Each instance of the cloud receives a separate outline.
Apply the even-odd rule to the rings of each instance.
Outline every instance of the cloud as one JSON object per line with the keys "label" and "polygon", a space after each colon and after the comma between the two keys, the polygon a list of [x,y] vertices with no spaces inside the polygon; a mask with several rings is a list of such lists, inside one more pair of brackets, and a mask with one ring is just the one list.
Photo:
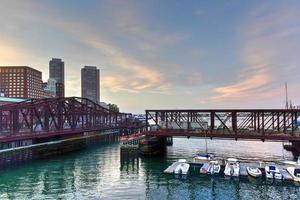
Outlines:
{"label": "cloud", "polygon": [[299,35],[300,25],[297,15],[294,9],[290,7],[281,8],[280,12],[272,12],[276,8],[265,6],[257,8],[255,11],[250,12],[249,18],[245,24],[241,28],[240,34],[242,39],[243,45],[241,49],[241,60],[245,67],[241,70],[236,82],[228,85],[216,87],[214,90],[214,95],[210,97],[210,100],[216,103],[220,103],[236,101],[255,101],[268,99],[276,97],[282,86],[286,72],[290,73],[289,69],[292,69],[291,62],[300,61],[294,53],[296,49],[294,45],[300,38],[292,38],[289,36],[295,36]]}
{"label": "cloud", "polygon": [[[147,53],[155,54],[159,54],[164,48],[168,48],[177,44],[189,38],[189,34],[185,31],[186,32],[170,32],[162,31],[165,28],[157,27],[158,24],[151,24],[150,26],[143,12],[147,9],[145,7],[139,6],[140,4],[136,2],[113,1],[109,1],[110,11],[112,22],[113,20],[114,27],[120,34],[118,35],[124,36],[128,39],[134,41],[133,45],[135,45],[141,50]],[[122,9],[118,8],[122,7]]]}
{"label": "cloud", "polygon": [[[109,10],[107,18],[111,21],[108,26],[101,27],[106,31],[99,30],[97,22],[92,20],[87,23],[84,20],[65,17],[65,13],[55,9],[51,3],[39,3],[31,1],[25,3],[13,2],[7,2],[9,8],[17,7],[16,14],[12,16],[14,25],[20,23],[28,27],[36,27],[36,25],[41,24],[53,32],[58,33],[62,33],[68,38],[80,43],[87,48],[93,49],[95,54],[99,56],[98,59],[107,64],[104,68],[110,70],[106,70],[102,77],[104,89],[114,92],[122,91],[133,92],[167,93],[175,84],[190,85],[199,80],[200,73],[184,73],[184,69],[174,69],[173,65],[164,63],[155,59],[156,55],[163,49],[175,45],[188,37],[188,34],[180,34],[172,32],[167,32],[148,26],[141,9],[134,3],[112,2],[107,0],[105,7]],[[71,83],[66,83],[66,90],[75,91],[72,83],[75,76],[73,70],[68,70],[68,78],[72,79]],[[131,42],[129,47],[125,48],[118,42],[119,36]],[[127,49],[142,50],[142,56],[137,55]],[[146,61],[145,56],[150,54],[155,55],[152,59]],[[176,72],[174,76],[169,76],[171,70]],[[114,33],[114,37],[109,35]],[[70,11],[66,9],[66,13]]]}
{"label": "cloud", "polygon": [[255,92],[269,82],[269,77],[265,74],[261,73],[257,73],[249,78],[236,84],[231,85],[222,87],[217,87],[214,91],[219,95],[211,97],[211,100],[216,101],[224,101],[225,99],[229,99],[234,100],[234,98],[238,98],[239,101],[243,98],[251,97]]}
{"label": "cloud", "polygon": [[[100,57],[107,60],[112,68],[120,74],[120,75],[113,74],[109,72],[104,75],[104,87],[112,91],[119,91],[121,90],[131,92],[152,91],[163,90],[165,85],[162,73],[157,70],[153,67],[148,65],[142,61],[134,58],[105,37],[102,33],[97,30],[92,26],[79,21],[69,20],[66,19],[53,9],[49,9],[49,5],[40,4],[38,5],[28,3],[26,6],[26,11],[20,11],[22,14],[22,21],[27,19],[31,23],[43,23],[56,29],[56,30],[64,32],[64,33],[85,45],[96,50]],[[71,83],[66,83],[67,90],[72,89]],[[39,8],[38,12],[31,12],[31,10],[35,10],[37,6]]]}

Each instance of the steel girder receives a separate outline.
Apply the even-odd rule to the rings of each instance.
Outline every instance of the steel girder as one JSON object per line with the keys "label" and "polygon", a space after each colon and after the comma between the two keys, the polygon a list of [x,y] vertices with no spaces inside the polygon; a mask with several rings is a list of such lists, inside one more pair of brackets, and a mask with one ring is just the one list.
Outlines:
{"label": "steel girder", "polygon": [[172,136],[171,132],[175,135],[187,136],[214,137],[253,139],[273,139],[271,138],[282,140],[285,138],[288,140],[300,140],[300,131],[297,123],[300,117],[300,109],[236,109],[234,110],[220,109],[218,110],[146,110],[146,118],[148,126],[151,126],[153,131],[150,130],[151,134],[161,135],[168,132],[168,136]]}
{"label": "steel girder", "polygon": [[84,132],[111,129],[124,129],[132,125],[131,118],[131,114],[115,112],[105,108],[94,102],[88,99],[75,97],[71,97],[67,98],[58,98],[36,99],[32,99],[18,103],[5,105],[0,107],[0,141],[9,140],[9,138],[17,138],[23,136],[29,137],[35,135],[47,135]]}

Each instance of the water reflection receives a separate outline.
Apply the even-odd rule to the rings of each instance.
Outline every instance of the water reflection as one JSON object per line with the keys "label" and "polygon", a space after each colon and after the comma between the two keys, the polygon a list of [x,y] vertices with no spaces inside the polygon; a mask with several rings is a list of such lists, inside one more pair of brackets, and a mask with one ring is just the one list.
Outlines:
{"label": "water reflection", "polygon": [[[19,167],[0,171],[0,199],[66,199],[173,199],[289,199],[300,199],[300,187],[291,183],[273,182],[269,182],[264,179],[251,179],[247,178],[231,179],[226,179],[223,175],[212,177],[199,174],[199,168],[195,167],[190,167],[190,172],[186,177],[164,174],[163,170],[175,160],[189,157],[200,149],[204,149],[204,145],[203,141],[182,139],[174,139],[174,145],[168,148],[167,153],[164,157],[150,158],[145,158],[133,153],[120,151],[119,144],[100,145],[78,152],[45,160],[36,161]],[[210,149],[216,153],[225,156],[231,155],[235,152],[240,152],[243,156],[259,159],[264,158],[255,146],[245,147],[245,143],[237,143],[216,141],[215,143],[209,143]],[[275,154],[274,158],[280,157],[282,150],[277,148],[281,146],[273,143],[268,147],[258,147],[261,149],[269,149],[267,153],[270,156]],[[231,145],[235,145],[233,151]]]}

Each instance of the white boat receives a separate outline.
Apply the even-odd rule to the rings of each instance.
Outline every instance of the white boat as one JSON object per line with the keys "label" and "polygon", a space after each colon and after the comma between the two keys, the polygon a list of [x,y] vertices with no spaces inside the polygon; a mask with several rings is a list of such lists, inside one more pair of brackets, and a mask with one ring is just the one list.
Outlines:
{"label": "white boat", "polygon": [[261,170],[259,168],[255,167],[247,167],[247,171],[249,175],[256,178],[261,176],[262,174]]}
{"label": "white boat", "polygon": [[287,167],[287,169],[288,173],[292,176],[293,180],[297,182],[300,182],[300,168],[296,167],[298,168],[294,167]]}
{"label": "white boat", "polygon": [[228,158],[226,162],[226,166],[224,172],[225,175],[228,176],[235,176],[235,177],[239,176],[239,163],[237,159],[233,158]]}
{"label": "white boat", "polygon": [[195,162],[200,161],[209,161],[214,159],[214,154],[208,153],[198,153],[194,158],[194,160]]}
{"label": "white boat", "polygon": [[208,174],[209,172],[210,167],[209,163],[204,163],[202,167],[200,169],[200,173],[203,174]]}
{"label": "white boat", "polygon": [[282,175],[280,171],[276,166],[277,165],[267,165],[266,167],[265,165],[265,170],[266,178],[273,179],[281,180],[282,179]]}
{"label": "white boat", "polygon": [[209,166],[209,170],[208,170],[210,174],[219,174],[219,173],[221,169],[221,167],[219,163],[217,162],[219,161],[210,161]]}
{"label": "white boat", "polygon": [[179,159],[178,162],[179,163],[174,170],[174,173],[177,174],[187,174],[190,166],[188,163],[187,164],[185,159]]}

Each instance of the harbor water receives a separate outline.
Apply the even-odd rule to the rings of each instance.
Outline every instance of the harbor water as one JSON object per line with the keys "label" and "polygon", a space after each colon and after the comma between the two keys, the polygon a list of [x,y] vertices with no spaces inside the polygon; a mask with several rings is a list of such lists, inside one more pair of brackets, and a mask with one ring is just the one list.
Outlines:
{"label": "harbor water", "polygon": [[[166,168],[175,161],[181,158],[189,159],[199,151],[205,151],[205,140],[199,139],[174,138],[173,145],[168,147],[165,156],[153,158],[144,158],[135,154],[121,153],[119,143],[109,144],[96,144],[80,151],[36,161],[0,170],[0,199],[97,199],[173,199],[246,199],[300,199],[300,187],[294,183],[276,182],[270,182],[263,179],[242,178],[236,179],[229,179],[222,176],[216,176],[212,177],[199,174],[199,168],[191,166],[189,175],[183,177],[162,173]],[[281,142],[242,141],[226,140],[208,140],[208,151],[214,153],[219,157],[234,157],[252,162],[267,161],[279,161],[283,159],[292,159],[292,155],[288,152],[283,150]]]}

